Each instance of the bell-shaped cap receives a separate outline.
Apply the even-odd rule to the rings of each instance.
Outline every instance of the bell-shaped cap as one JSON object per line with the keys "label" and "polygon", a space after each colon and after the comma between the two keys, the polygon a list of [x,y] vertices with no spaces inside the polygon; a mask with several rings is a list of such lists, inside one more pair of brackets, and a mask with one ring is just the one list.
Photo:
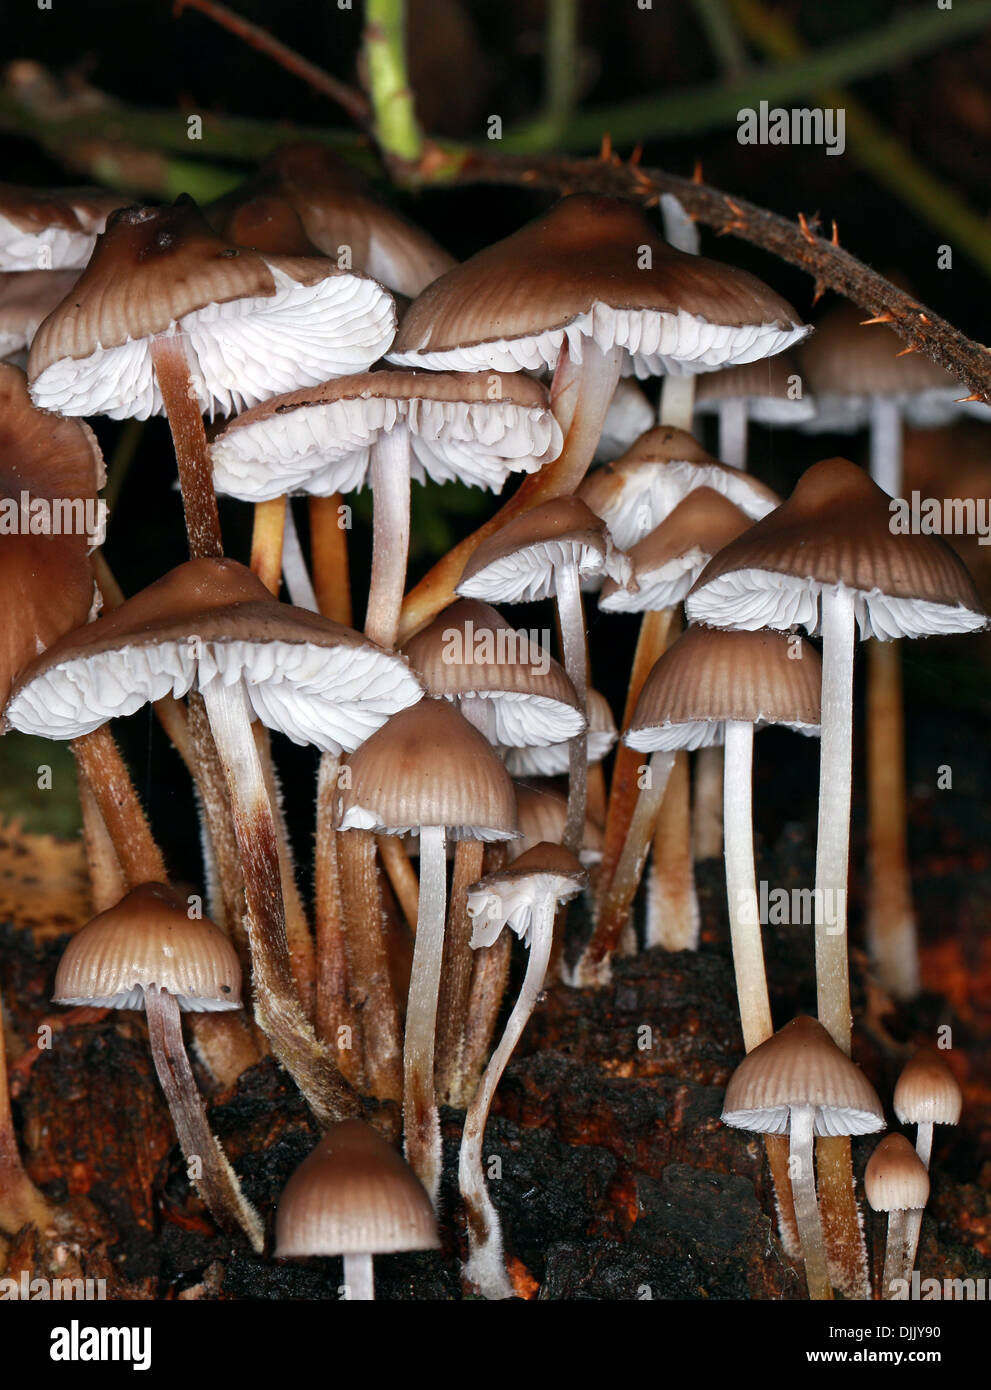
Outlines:
{"label": "bell-shaped cap", "polygon": [[576,565],[580,580],[600,574],[610,556],[610,544],[605,524],[577,497],[563,495],[519,514],[484,540],[469,557],[455,591],[462,596],[494,602],[528,602],[543,599],[556,592],[556,569],[563,565]]}
{"label": "bell-shaped cap", "polygon": [[896,1084],[893,1100],[895,1114],[901,1123],[957,1125],[962,1109],[962,1091],[955,1076],[938,1050],[926,1048],[916,1053],[904,1067]]}
{"label": "bell-shaped cap", "polygon": [[872,1209],[879,1212],[922,1210],[928,1201],[930,1186],[929,1173],[910,1142],[902,1134],[893,1133],[886,1136],[876,1147],[867,1163],[864,1176],[865,1193]]}
{"label": "bell-shaped cap", "polygon": [[685,603],[690,620],[747,629],[804,627],[813,635],[820,625],[820,594],[824,588],[852,590],[861,636],[887,639],[976,631],[988,620],[964,563],[941,537],[901,532],[897,505],[862,469],[841,457],[821,461],[804,472],[787,501],[720,551],[703,570]]}
{"label": "bell-shaped cap", "polygon": [[[520,838],[507,844],[507,858],[510,863],[543,841],[560,845],[564,838],[567,816],[567,798],[553,786],[523,782],[514,783]],[[601,861],[603,852],[603,836],[601,826],[586,816],[582,846],[579,853],[580,863],[591,867]]]}
{"label": "bell-shaped cap", "polygon": [[241,971],[237,955],[229,939],[208,920],[189,916],[188,903],[164,883],[146,883],[131,890],[114,906],[98,915],[73,936],[63,954],[57,970],[53,1000],[58,1004],[126,1009],[144,1009],[146,991],[157,990],[171,994],[184,1012],[221,1011],[241,1008]]}
{"label": "bell-shaped cap", "polygon": [[[716,413],[725,402],[742,402],[748,420],[759,425],[793,427],[815,418],[817,405],[803,381],[798,357],[787,351],[762,360],[709,373],[700,377],[696,388],[695,411],[703,415]],[[819,336],[817,332],[805,342],[816,343]]]}

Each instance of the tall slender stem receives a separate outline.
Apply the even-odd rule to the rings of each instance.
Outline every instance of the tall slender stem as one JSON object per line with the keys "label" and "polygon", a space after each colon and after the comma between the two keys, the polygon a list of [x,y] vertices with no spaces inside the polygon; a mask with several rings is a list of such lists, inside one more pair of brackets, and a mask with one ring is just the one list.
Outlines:
{"label": "tall slender stem", "polygon": [[450,1104],[453,1096],[461,1091],[464,1041],[474,960],[471,947],[472,923],[467,911],[468,890],[482,875],[485,846],[480,840],[457,841],[451,885],[444,953],[444,962],[439,995],[436,1041],[435,1081],[437,1094],[441,1101]]}
{"label": "tall slender stem", "polygon": [[364,1086],[363,1048],[360,1020],[351,1002],[349,990],[349,967],[339,859],[339,836],[333,827],[338,792],[339,756],[324,751],[320,760],[318,776],[315,861],[316,1005],[315,1025],[317,1037],[324,1043],[337,1048],[340,1070],[351,1084],[360,1089]]}
{"label": "tall slender stem", "polygon": [[492,945],[476,950],[463,1052],[462,1073],[459,1093],[451,1096],[451,1104],[462,1107],[470,1103],[484,1068],[509,979],[512,950],[511,934],[503,932]]}
{"label": "tall slender stem", "polygon": [[351,592],[347,540],[347,528],[341,524],[344,518],[340,494],[335,493],[327,497],[310,496],[309,500],[310,544],[314,587],[318,603],[318,612],[345,626],[352,626]]}
{"label": "tall slender stem", "polygon": [[403,1112],[407,1158],[437,1209],[442,1159],[439,1118],[434,1091],[434,1043],[440,976],[443,958],[447,880],[445,828],[425,825],[420,830],[420,890],[418,920],[407,1009],[404,1060]]}
{"label": "tall slender stem", "polygon": [[[577,567],[574,562],[555,567],[555,585],[562,640],[565,670],[575,689],[583,716],[587,712],[587,655],[584,613]],[[569,743],[569,786],[566,820],[563,845],[576,856],[583,845],[587,802],[587,725]]]}
{"label": "tall slender stem", "polygon": [[286,507],[282,555],[282,572],[292,604],[312,612],[318,611],[318,604],[312,581],[308,572],[290,502]]}
{"label": "tall slender stem", "polygon": [[260,1217],[244,1195],[238,1179],[210,1127],[205,1108],[196,1085],[183,1041],[180,1010],[175,998],[167,992],[153,988],[146,991],[145,1000],[149,1037],[154,1063],[187,1165],[195,1165],[199,1173],[192,1181],[215,1219],[229,1234],[244,1233],[257,1253],[264,1247],[264,1230]]}
{"label": "tall slender stem", "polygon": [[790,1158],[791,1180],[795,1212],[805,1267],[809,1297],[813,1300],[831,1300],[833,1296],[826,1260],[822,1229],[816,1197],[813,1146],[814,1108],[809,1105],[792,1107],[790,1115]]}
{"label": "tall slender stem", "polygon": [[151,340],[151,358],[173,437],[184,507],[191,558],[222,557],[223,547],[215,491],[202,415],[193,384],[183,334],[160,335]]}
{"label": "tall slender stem", "polygon": [[408,424],[398,421],[393,430],[378,437],[371,449],[371,481],[374,497],[372,572],[365,625],[365,635],[389,650],[395,646],[404,591],[410,532],[410,437]]}
{"label": "tall slender stem", "polygon": [[748,412],[746,400],[740,397],[731,397],[719,400],[718,411],[718,457],[724,463],[742,470],[747,469],[748,437]]}
{"label": "tall slender stem", "polygon": [[916,1213],[905,1210],[892,1210],[888,1212],[887,1235],[882,1280],[882,1299],[891,1300],[894,1296],[893,1286],[895,1281],[906,1279],[910,1280],[915,1251],[914,1245],[911,1253],[912,1263],[906,1264],[908,1254],[906,1240],[908,1219]]}
{"label": "tall slender stem", "polygon": [[254,511],[250,567],[274,596],[278,597],[281,587],[282,557],[288,498],[281,496],[255,504]]}
{"label": "tall slender stem", "polygon": [[768,1039],[773,1031],[762,944],[753,846],[752,781],[753,725],[744,721],[727,721],[725,731],[724,813],[726,881],[731,940],[742,1029],[747,1052]]}
{"label": "tall slender stem", "polygon": [[694,873],[694,860],[691,834],[692,824],[689,755],[682,749],[677,754],[654,829],[651,868],[648,877],[645,922],[645,941],[648,948],[657,945],[669,950],[698,950],[700,915]]}
{"label": "tall slender stem", "polygon": [[166,882],[164,859],[153,837],[127,768],[107,723],[92,732],[72,741],[71,748],[81,775],[91,788],[129,888],[148,882]]}
{"label": "tall slender stem", "polygon": [[466,1207],[469,1245],[469,1255],[465,1268],[465,1279],[488,1299],[512,1298],[513,1290],[504,1265],[499,1217],[487,1191],[483,1169],[483,1145],[485,1129],[493,1098],[504,1071],[533,1011],[545,981],[553,942],[556,901],[551,894],[534,905],[528,961],[523,983],[499,1044],[492,1056],[467,1112],[459,1157],[459,1187]]}
{"label": "tall slender stem", "polygon": [[402,1093],[401,1037],[398,1004],[393,990],[378,873],[375,836],[367,830],[348,830],[338,834],[338,853],[345,921],[350,1001],[361,1019],[366,1077],[371,1092],[377,1099],[398,1101]]}

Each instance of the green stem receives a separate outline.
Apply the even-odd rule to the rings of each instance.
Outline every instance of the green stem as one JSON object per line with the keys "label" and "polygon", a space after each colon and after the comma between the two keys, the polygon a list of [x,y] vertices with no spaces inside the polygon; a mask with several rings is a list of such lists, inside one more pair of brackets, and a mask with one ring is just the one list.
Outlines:
{"label": "green stem", "polygon": [[416,115],[406,64],[405,32],[406,28],[405,0],[366,0],[364,46],[376,139],[383,153],[404,161],[414,162],[420,158],[423,140]]}

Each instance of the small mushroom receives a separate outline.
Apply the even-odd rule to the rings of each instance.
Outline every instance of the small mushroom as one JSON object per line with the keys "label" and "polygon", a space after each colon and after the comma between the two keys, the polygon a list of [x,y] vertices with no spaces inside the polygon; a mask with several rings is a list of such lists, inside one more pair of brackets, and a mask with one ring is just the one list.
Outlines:
{"label": "small mushroom", "polygon": [[881,1288],[885,1300],[901,1296],[896,1288],[897,1281],[911,1281],[922,1214],[929,1196],[930,1185],[928,1172],[909,1141],[898,1132],[885,1137],[873,1152],[866,1166],[864,1180],[867,1200],[874,1211],[888,1213],[887,1236]]}
{"label": "small mushroom", "polygon": [[439,1241],[433,1209],[423,1187],[401,1156],[368,1124],[359,1120],[346,1120],[332,1127],[291,1177],[280,1197],[276,1217],[276,1257],[343,1256],[344,1296],[351,1301],[374,1301],[374,1256],[437,1248]]}
{"label": "small mushroom", "polygon": [[182,1011],[220,1011],[241,1009],[241,973],[237,955],[227,938],[209,920],[189,918],[187,904],[164,883],[139,885],[113,907],[98,915],[71,939],[58,965],[53,1001],[62,1005],[145,1010],[154,1065],[187,1163],[200,1171],[192,1180],[210,1211],[227,1233],[243,1231],[256,1251],[263,1249],[264,1233],[259,1215],[243,1194],[238,1180],[210,1126],[186,1052],[181,1025]]}

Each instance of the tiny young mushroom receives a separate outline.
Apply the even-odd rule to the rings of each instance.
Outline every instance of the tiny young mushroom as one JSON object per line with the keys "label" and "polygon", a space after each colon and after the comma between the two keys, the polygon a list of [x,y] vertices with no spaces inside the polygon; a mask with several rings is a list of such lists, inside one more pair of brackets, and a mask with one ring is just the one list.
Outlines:
{"label": "tiny young mushroom", "polygon": [[744,1057],[728,1084],[721,1118],[727,1126],[764,1134],[789,1134],[789,1165],[795,1212],[810,1298],[819,1301],[833,1298],[816,1193],[813,1135],[861,1135],[884,1129],[882,1104],[863,1072],[835,1045],[828,1032],[814,1019],[800,1015]]}
{"label": "tiny young mushroom", "polygon": [[881,1289],[882,1298],[888,1300],[906,1296],[899,1284],[908,1286],[911,1281],[923,1211],[928,1200],[930,1187],[929,1174],[909,1140],[898,1132],[885,1137],[874,1150],[866,1166],[864,1180],[867,1200],[874,1211],[888,1213],[888,1223]]}
{"label": "tiny young mushroom", "polygon": [[140,885],[74,935],[60,959],[52,999],[61,1005],[145,1010],[154,1063],[187,1164],[197,1173],[191,1179],[214,1217],[230,1235],[242,1230],[257,1253],[264,1247],[264,1230],[257,1212],[244,1196],[237,1178],[210,1126],[183,1041],[180,1012],[233,1010],[241,1008],[241,973],[237,955],[228,939],[210,921],[189,917],[188,904],[163,882]]}
{"label": "tiny young mushroom", "polygon": [[479,545],[467,562],[456,589],[464,597],[513,603],[537,601],[554,594],[560,623],[565,670],[575,690],[582,715],[582,727],[570,740],[568,820],[564,844],[574,852],[580,847],[587,802],[587,746],[585,712],[587,697],[587,650],[584,612],[581,595],[581,579],[604,570],[611,557],[611,545],[604,523],[583,503],[575,497],[559,497],[535,507],[507,523]]}
{"label": "tiny young mushroom", "polygon": [[[957,1126],[961,1117],[963,1097],[959,1083],[938,1049],[924,1048],[915,1054],[904,1067],[896,1083],[893,1099],[893,1108],[900,1123],[917,1125],[916,1151],[927,1172],[930,1167],[935,1124]],[[910,1212],[906,1222],[906,1241],[911,1247],[914,1256],[921,1229],[921,1212]]]}
{"label": "tiny young mushroom", "polygon": [[276,1258],[343,1256],[343,1297],[352,1301],[374,1301],[374,1256],[433,1249],[440,1245],[433,1208],[421,1183],[396,1150],[366,1122],[352,1118],[333,1125],[290,1178],[279,1199],[276,1217]]}
{"label": "tiny young mushroom", "polygon": [[[852,768],[853,671],[857,632],[883,640],[975,631],[986,625],[986,615],[965,566],[947,544],[936,536],[891,534],[889,497],[856,465],[836,457],[816,463],[802,475],[789,499],[718,553],[701,574],[685,603],[689,619],[722,627],[791,629],[803,625],[811,636],[821,631],[823,646],[821,749],[815,891],[815,941],[818,1015],[836,1042],[849,1055],[852,1025],[849,985],[846,900],[848,877]],[[853,1195],[850,1141],[830,1135],[820,1143],[820,1185],[836,1280],[855,1298],[867,1287],[867,1257]]]}
{"label": "tiny young mushroom", "polygon": [[499,492],[512,472],[535,472],[560,452],[562,437],[543,386],[521,373],[497,377],[482,374],[376,371],[349,376],[265,401],[232,421],[210,446],[217,489],[253,503],[300,491],[327,497],[371,485],[374,495],[372,574],[365,628],[367,636],[387,647],[394,646],[405,582],[409,536],[411,481],[459,482]]}
{"label": "tiny young mushroom", "polygon": [[383,836],[419,832],[419,901],[413,963],[407,1004],[404,1055],[403,1110],[407,1158],[437,1207],[441,1164],[441,1141],[434,1081],[435,1029],[444,947],[447,889],[446,843],[450,839],[506,840],[517,836],[516,803],[508,774],[487,741],[448,702],[429,697],[392,717],[347,760],[339,800],[339,831],[370,830]]}
{"label": "tiny young mushroom", "polygon": [[488,1115],[499,1081],[534,1009],[545,982],[553,944],[555,917],[558,905],[578,895],[587,883],[587,872],[567,849],[544,841],[515,860],[511,866],[485,876],[474,885],[468,894],[468,910],[473,922],[472,947],[490,947],[507,925],[530,948],[524,980],[500,1041],[492,1055],[466,1114],[459,1159],[459,1187],[466,1206],[469,1252],[464,1271],[466,1281],[489,1299],[505,1299],[514,1295],[504,1264],[499,1217],[485,1186],[482,1148]]}
{"label": "tiny young mushroom", "polygon": [[445,605],[470,554],[485,538],[532,505],[574,492],[592,461],[620,375],[692,374],[763,357],[782,350],[809,332],[789,305],[756,278],[733,267],[679,252],[666,243],[638,205],[616,197],[575,193],[515,233],[478,253],[428,286],[406,313],[388,358],[399,365],[437,370],[555,371],[552,393],[566,439],[559,458],[524,483],[498,514],[449,552],[406,599],[404,631],[416,630]]}
{"label": "tiny young mushroom", "polygon": [[202,696],[226,777],[244,872],[256,1018],[321,1121],[341,1118],[356,1102],[302,1011],[292,966],[305,970],[313,952],[308,936],[288,942],[277,838],[271,801],[252,728],[253,717],[299,744],[339,752],[352,750],[391,714],[421,698],[420,686],[400,659],[326,618],[276,602],[259,578],[233,560],[203,559],[186,562],[106,615],[63,638],[22,674],[4,714],[8,726],[51,738],[75,738],[170,694],[177,698],[196,690]]}
{"label": "tiny young mushroom", "polygon": [[63,414],[143,419],[165,411],[172,429],[192,558],[223,554],[202,413],[244,408],[277,393],[369,366],[389,346],[395,327],[395,302],[377,282],[318,257],[263,254],[233,245],[214,234],[193,201],[185,196],[168,208],[126,207],[113,214],[72,294],[45,319],[34,339],[28,366],[34,403]]}

